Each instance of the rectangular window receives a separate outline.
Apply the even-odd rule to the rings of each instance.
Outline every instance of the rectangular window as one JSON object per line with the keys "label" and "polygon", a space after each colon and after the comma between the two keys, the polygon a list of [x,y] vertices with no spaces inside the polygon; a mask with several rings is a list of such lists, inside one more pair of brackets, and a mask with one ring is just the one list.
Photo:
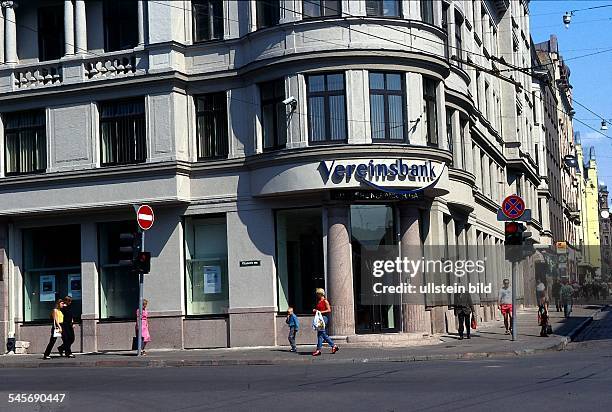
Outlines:
{"label": "rectangular window", "polygon": [[446,111],[446,131],[447,143],[449,150],[453,155],[453,164],[456,166],[455,162],[457,162],[457,157],[453,150],[454,150],[453,143],[453,121],[452,119],[453,111],[448,109]]}
{"label": "rectangular window", "polygon": [[401,8],[399,0],[366,0],[366,16],[371,16],[399,17],[401,14]]}
{"label": "rectangular window", "polygon": [[295,313],[311,315],[314,289],[325,288],[323,247],[322,211],[319,207],[302,209],[280,210],[276,212],[276,246],[278,282],[278,311],[286,311],[288,306],[293,306]]}
{"label": "rectangular window", "polygon": [[101,148],[101,162],[102,166],[144,162],[146,158],[146,138],[145,107],[144,98],[130,100],[103,102],[99,104]]}
{"label": "rectangular window", "polygon": [[257,28],[260,29],[273,26],[278,25],[280,20],[280,0],[257,0],[256,3]]}
{"label": "rectangular window", "polygon": [[4,115],[5,149],[5,171],[7,175],[21,174],[46,171],[46,131],[45,110],[36,110],[34,111],[11,113]]}
{"label": "rectangular window", "polygon": [[461,164],[458,164],[457,167],[461,167],[462,166],[464,170],[467,170],[466,151],[466,133],[469,133],[468,126],[468,120],[460,118],[460,141],[461,147],[457,149],[461,154]]}
{"label": "rectangular window", "polygon": [[134,275],[129,268],[119,265],[120,257],[120,234],[125,233],[135,233],[137,229],[135,221],[123,221],[119,222],[98,223],[98,232],[100,271],[99,281],[100,285],[100,318],[105,319],[131,319],[136,317],[136,312],[138,308],[139,286],[138,276]]}
{"label": "rectangular window", "polygon": [[431,146],[438,146],[437,108],[437,103],[436,82],[432,79],[424,77],[423,80],[425,125],[427,144]]}
{"label": "rectangular window", "polygon": [[81,311],[81,248],[80,225],[60,226],[29,229],[23,231],[24,285],[24,321],[39,321],[50,322],[50,314],[56,301],[68,295],[73,296],[73,313],[76,319],[80,319]]}
{"label": "rectangular window", "polygon": [[334,16],[339,16],[341,13],[341,7],[340,0],[303,0],[303,18],[321,17]]}
{"label": "rectangular window", "polygon": [[421,16],[422,21],[429,24],[434,24],[434,13],[433,0],[420,0],[420,4]]}
{"label": "rectangular window", "polygon": [[284,78],[269,82],[260,85],[263,138],[263,146],[265,150],[270,150],[282,148],[286,145],[287,123],[286,107],[283,101],[285,98],[285,89]]}
{"label": "rectangular window", "polygon": [[455,12],[455,26],[454,30],[455,42],[455,54],[459,60],[458,64],[461,68],[462,65],[461,60],[463,60],[462,32],[463,22],[461,15]]}
{"label": "rectangular window", "polygon": [[194,41],[199,42],[219,39],[223,38],[224,25],[223,24],[223,0],[192,0],[192,8],[194,31]]}
{"label": "rectangular window", "polygon": [[226,314],[229,306],[229,295],[227,229],[226,217],[217,215],[203,218],[187,218],[185,236],[187,254],[186,259],[186,285],[187,315],[213,315]]}
{"label": "rectangular window", "polygon": [[105,52],[109,52],[130,49],[136,47],[138,43],[138,2],[134,1],[126,1],[104,0],[103,12],[104,16],[104,48]]}
{"label": "rectangular window", "polygon": [[396,142],[402,142],[406,141],[406,126],[405,115],[406,102],[405,83],[402,74],[396,73],[387,73],[369,72],[371,131],[373,141],[379,141],[384,140]]}
{"label": "rectangular window", "polygon": [[347,127],[345,93],[345,85],[344,74],[340,73],[335,74],[313,75],[307,77],[308,118],[309,120],[309,137],[310,143],[333,142],[341,142],[347,140]]}
{"label": "rectangular window", "polygon": [[196,128],[198,147],[198,160],[227,158],[228,154],[228,129],[227,98],[225,92],[196,96]]}
{"label": "rectangular window", "polygon": [[61,58],[64,53],[64,27],[63,4],[48,6],[38,8],[38,53],[39,61],[55,60]]}
{"label": "rectangular window", "polygon": [[446,57],[448,58],[452,55],[452,51],[450,42],[448,22],[449,20],[449,14],[448,16],[450,5],[447,3],[442,2],[442,23],[441,25],[447,37],[446,45],[445,49]]}

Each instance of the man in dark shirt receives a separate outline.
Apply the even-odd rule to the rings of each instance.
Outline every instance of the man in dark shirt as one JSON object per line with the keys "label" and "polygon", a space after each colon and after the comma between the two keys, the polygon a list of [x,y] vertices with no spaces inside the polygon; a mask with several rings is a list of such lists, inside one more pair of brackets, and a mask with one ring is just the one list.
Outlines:
{"label": "man in dark shirt", "polygon": [[459,339],[463,339],[464,325],[467,333],[467,339],[470,339],[471,315],[474,311],[474,308],[471,296],[467,291],[463,291],[455,294],[454,297],[454,310],[455,314],[458,318],[459,326],[458,324]]}
{"label": "man in dark shirt", "polygon": [[61,310],[64,316],[62,327],[62,345],[58,347],[58,350],[62,356],[64,352],[66,357],[74,358],[74,355],[72,353],[71,347],[75,340],[75,336],[73,326],[72,298],[71,296],[66,296],[64,299],[65,305]]}

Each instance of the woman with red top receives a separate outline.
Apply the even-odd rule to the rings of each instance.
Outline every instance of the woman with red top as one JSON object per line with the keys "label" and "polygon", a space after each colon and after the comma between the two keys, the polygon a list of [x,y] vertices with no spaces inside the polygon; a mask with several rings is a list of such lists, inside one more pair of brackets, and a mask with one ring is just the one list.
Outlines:
{"label": "woman with red top", "polygon": [[322,314],[325,322],[325,329],[321,330],[317,330],[317,350],[311,355],[316,356],[321,355],[321,351],[324,340],[332,348],[330,353],[335,354],[339,349],[328,335],[326,331],[328,324],[328,316],[331,312],[331,307],[328,300],[325,297],[325,291],[321,288],[316,289],[317,302],[313,313],[315,313],[318,311]]}

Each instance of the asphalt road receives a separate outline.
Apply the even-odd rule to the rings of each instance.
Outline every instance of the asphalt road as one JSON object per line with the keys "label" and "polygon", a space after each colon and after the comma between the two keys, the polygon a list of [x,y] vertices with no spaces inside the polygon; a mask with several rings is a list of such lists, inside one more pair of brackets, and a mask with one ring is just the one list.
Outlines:
{"label": "asphalt road", "polygon": [[[458,361],[438,361],[403,363],[326,364],[303,366],[270,366],[179,368],[77,368],[5,369],[0,372],[0,410],[33,410],[126,411],[323,411],[447,411],[461,409],[476,411],[583,411],[612,410],[612,312],[605,312],[580,337],[581,342],[570,345],[570,350],[521,357]],[[8,393],[67,393],[62,405],[42,405],[8,403]]]}

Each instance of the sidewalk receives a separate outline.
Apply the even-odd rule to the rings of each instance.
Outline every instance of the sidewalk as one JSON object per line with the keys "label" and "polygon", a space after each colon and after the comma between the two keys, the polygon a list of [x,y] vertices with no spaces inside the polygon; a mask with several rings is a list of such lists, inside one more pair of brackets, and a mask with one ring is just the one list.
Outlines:
{"label": "sidewalk", "polygon": [[303,345],[298,347],[298,354],[290,353],[288,347],[240,348],[169,351],[162,350],[150,351],[146,357],[136,357],[133,352],[122,352],[77,354],[75,359],[60,358],[56,356],[50,360],[42,360],[40,354],[32,355],[14,355],[0,356],[0,368],[75,367],[170,367],[195,366],[262,365],[277,365],[329,363],[399,362],[480,358],[484,357],[515,356],[526,355],[549,350],[562,350],[592,319],[593,315],[600,310],[601,306],[575,307],[570,319],[564,319],[562,313],[550,312],[554,335],[547,338],[540,337],[537,322],[537,310],[532,308],[519,311],[517,327],[519,333],[517,342],[511,342],[511,336],[505,335],[502,322],[493,322],[480,328],[472,334],[472,340],[460,340],[453,334],[436,336],[440,343],[434,345],[414,346],[373,347],[373,345],[345,344],[337,354],[331,355],[325,348],[322,356],[314,358],[310,355],[315,345]]}

